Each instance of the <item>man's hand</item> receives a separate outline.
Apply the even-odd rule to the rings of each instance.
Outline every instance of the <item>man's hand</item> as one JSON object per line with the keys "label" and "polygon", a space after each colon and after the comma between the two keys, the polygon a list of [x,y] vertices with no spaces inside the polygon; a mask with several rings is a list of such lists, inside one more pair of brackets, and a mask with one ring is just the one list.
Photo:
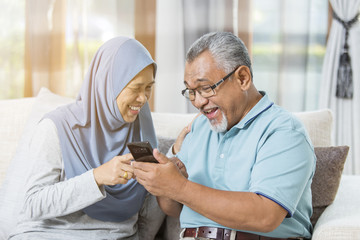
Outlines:
{"label": "man's hand", "polygon": [[[156,196],[163,196],[171,198],[180,191],[180,190],[186,183],[187,172],[184,166],[180,160],[176,158],[170,160],[156,149],[154,149],[153,154],[158,163],[133,162],[132,165],[134,168],[134,173],[138,182],[144,186],[150,193]],[[180,166],[180,169],[177,167]]]}
{"label": "man's hand", "polygon": [[130,163],[133,158],[131,154],[126,154],[121,156],[115,156],[114,158],[100,166],[94,169],[94,177],[96,182],[99,186],[103,185],[107,185],[126,184],[133,176],[133,169],[130,164]]}

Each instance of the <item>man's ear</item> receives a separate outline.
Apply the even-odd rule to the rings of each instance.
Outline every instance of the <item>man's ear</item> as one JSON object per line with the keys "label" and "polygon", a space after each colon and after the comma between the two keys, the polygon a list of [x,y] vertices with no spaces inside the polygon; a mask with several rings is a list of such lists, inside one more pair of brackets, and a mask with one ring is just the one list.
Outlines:
{"label": "man's ear", "polygon": [[240,85],[243,90],[247,90],[250,86],[252,82],[251,74],[250,69],[246,66],[243,65],[239,67],[235,72],[236,79],[238,80]]}

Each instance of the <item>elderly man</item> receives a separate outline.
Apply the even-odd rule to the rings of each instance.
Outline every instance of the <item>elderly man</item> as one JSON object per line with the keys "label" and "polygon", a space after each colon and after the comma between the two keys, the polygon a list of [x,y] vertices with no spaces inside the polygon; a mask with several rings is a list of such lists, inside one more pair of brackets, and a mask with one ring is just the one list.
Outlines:
{"label": "elderly man", "polygon": [[169,215],[180,216],[181,227],[184,228],[181,234],[181,239],[303,239],[311,237],[312,228],[310,217],[312,213],[311,196],[311,185],[316,160],[312,145],[304,127],[293,115],[273,103],[265,93],[256,89],[253,82],[251,63],[247,50],[242,41],[231,33],[219,32],[204,35],[193,44],[187,54],[184,79],[185,89],[181,92],[203,114],[195,119],[178,152],[175,146],[176,156],[187,168],[181,168],[155,149],[154,156],[161,164],[145,163],[134,163],[135,173],[139,182],[151,193],[157,196],[161,208]]}

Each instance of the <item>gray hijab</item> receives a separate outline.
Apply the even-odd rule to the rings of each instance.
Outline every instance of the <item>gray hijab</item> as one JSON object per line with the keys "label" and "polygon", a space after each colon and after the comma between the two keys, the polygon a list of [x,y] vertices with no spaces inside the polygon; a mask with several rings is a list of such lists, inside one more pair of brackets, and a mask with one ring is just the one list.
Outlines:
{"label": "gray hijab", "polygon": [[[116,156],[129,153],[125,143],[142,140],[150,142],[153,147],[157,147],[157,143],[150,110],[147,102],[142,108],[136,120],[132,123],[127,123],[123,120],[115,100],[122,90],[137,74],[150,64],[154,64],[154,76],[156,71],[156,65],[149,53],[138,41],[124,37],[118,37],[108,41],[99,48],[92,61],[75,103],[70,104],[59,108],[45,116],[53,121],[57,127],[65,170],[65,174],[67,179],[80,175],[107,162]],[[105,186],[106,198],[82,210],[88,215],[97,220],[119,222],[128,219],[139,211],[141,207],[147,191],[136,180],[132,179],[125,185]]]}

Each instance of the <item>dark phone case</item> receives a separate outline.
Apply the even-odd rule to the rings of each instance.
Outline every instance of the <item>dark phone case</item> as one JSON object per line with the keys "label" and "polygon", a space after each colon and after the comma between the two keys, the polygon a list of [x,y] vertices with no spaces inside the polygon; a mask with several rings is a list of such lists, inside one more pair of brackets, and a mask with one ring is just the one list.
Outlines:
{"label": "dark phone case", "polygon": [[131,142],[133,143],[128,143],[127,146],[133,156],[135,161],[148,162],[158,163],[158,161],[154,158],[152,153],[153,151],[153,150],[149,142]]}

